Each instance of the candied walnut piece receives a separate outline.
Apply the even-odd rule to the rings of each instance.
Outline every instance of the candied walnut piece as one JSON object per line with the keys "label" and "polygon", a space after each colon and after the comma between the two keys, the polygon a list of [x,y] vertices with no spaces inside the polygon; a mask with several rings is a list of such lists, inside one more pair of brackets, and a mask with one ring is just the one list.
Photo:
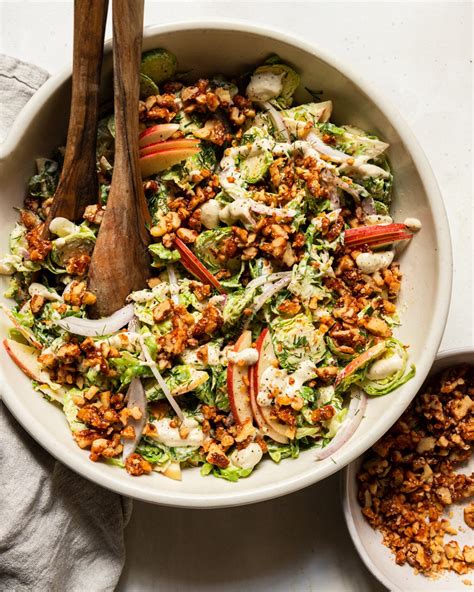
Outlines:
{"label": "candied walnut piece", "polygon": [[125,461],[125,467],[128,473],[133,476],[140,476],[144,474],[149,474],[152,470],[152,465],[147,461],[138,453],[134,453],[129,455]]}
{"label": "candied walnut piece", "polygon": [[76,431],[72,433],[73,437],[80,448],[84,449],[86,448],[90,448],[94,440],[101,438],[101,435],[97,431],[89,429],[83,429],[85,430]]}
{"label": "candied walnut piece", "polygon": [[292,299],[294,300],[284,300],[278,307],[279,312],[286,316],[294,316],[299,313],[301,309],[301,305],[298,300]]}
{"label": "candied walnut piece", "polygon": [[202,316],[193,328],[193,336],[196,337],[206,336],[210,337],[223,325],[223,319],[219,310],[214,305],[207,305],[202,314]]}
{"label": "candied walnut piece", "polygon": [[463,514],[465,523],[471,528],[474,529],[474,502],[472,502],[464,508]]}
{"label": "candied walnut piece", "polygon": [[173,310],[173,304],[171,300],[167,299],[156,306],[152,311],[154,323],[158,323],[164,320],[170,316]]}
{"label": "candied walnut piece", "polygon": [[34,294],[36,295],[33,295],[30,301],[30,306],[31,312],[35,315],[39,313],[42,309],[45,303],[45,298],[38,294]]}
{"label": "candied walnut piece", "polygon": [[99,225],[101,224],[105,212],[105,208],[97,204],[96,204],[86,206],[83,216],[83,218],[91,223]]}
{"label": "candied walnut piece", "polygon": [[391,330],[385,321],[376,317],[370,317],[367,319],[363,319],[362,324],[367,330],[375,335],[386,338],[391,336],[392,332]]}
{"label": "candied walnut piece", "polygon": [[213,464],[221,468],[226,468],[230,463],[222,448],[219,444],[213,442],[210,446],[206,459],[208,463]]}
{"label": "candied walnut piece", "polygon": [[43,261],[52,249],[52,245],[51,241],[42,239],[41,237],[45,223],[43,223],[36,226],[25,235],[28,246],[31,261]]}
{"label": "candied walnut piece", "polygon": [[[443,509],[474,494],[474,476],[455,472],[459,465],[468,459],[473,450],[463,437],[469,425],[473,423],[473,412],[470,395],[474,392],[474,366],[463,365],[451,368],[431,378],[392,429],[379,440],[366,457],[358,474],[358,498],[363,514],[371,525],[382,532],[384,544],[393,551],[398,564],[408,563],[416,570],[428,576],[435,576],[447,569],[460,574],[468,572],[473,557],[472,548],[466,547],[461,550],[456,540],[444,542],[444,536],[458,534],[447,519],[443,517]],[[467,526],[474,527],[474,503],[464,508],[464,518]]]}
{"label": "candied walnut piece", "polygon": [[81,276],[85,274],[90,264],[91,259],[89,255],[83,254],[79,256],[73,256],[67,261],[66,268],[67,273],[71,275],[76,275]]}

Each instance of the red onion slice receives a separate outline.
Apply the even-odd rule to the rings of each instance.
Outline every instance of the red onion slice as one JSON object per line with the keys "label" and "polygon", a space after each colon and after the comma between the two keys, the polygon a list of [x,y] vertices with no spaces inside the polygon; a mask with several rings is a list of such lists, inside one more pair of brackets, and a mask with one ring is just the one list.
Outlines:
{"label": "red onion slice", "polygon": [[89,337],[108,335],[114,333],[129,323],[134,315],[134,304],[128,304],[114,313],[110,316],[99,319],[90,319],[75,317],[67,317],[56,322],[57,325],[70,332],[77,335]]}
{"label": "red onion slice", "polygon": [[144,388],[140,378],[136,377],[132,379],[127,392],[127,408],[130,409],[134,407],[138,407],[142,413],[142,417],[139,419],[129,418],[127,426],[132,426],[135,431],[135,435],[133,439],[122,438],[123,450],[122,458],[123,462],[134,452],[141,438],[146,422],[146,397]]}
{"label": "red onion slice", "polygon": [[280,113],[268,102],[258,102],[261,108],[268,112],[277,130],[281,135],[285,141],[290,142],[291,140],[289,132]]}
{"label": "red onion slice", "polygon": [[274,208],[258,202],[252,199],[248,199],[248,204],[250,209],[255,212],[261,214],[269,215],[270,216],[274,215],[284,217],[293,217],[297,214],[296,210],[283,208]]}
{"label": "red onion slice", "polygon": [[356,394],[352,398],[348,409],[348,413],[341,427],[329,445],[322,449],[316,453],[316,460],[319,461],[323,460],[331,456],[345,444],[349,440],[356,430],[363,418],[365,410],[367,406],[367,397],[365,393],[357,389]]}
{"label": "red onion slice", "polygon": [[252,313],[248,318],[247,323],[249,322],[253,315],[255,315],[262,307],[265,303],[269,299],[288,285],[291,281],[291,277],[285,277],[267,287],[262,293],[255,301],[253,307],[251,307]]}
{"label": "red onion slice", "polygon": [[180,408],[176,402],[167,385],[151,356],[150,352],[144,341],[143,335],[139,335],[139,340],[142,350],[144,356],[146,361],[165,396],[168,401],[178,417],[181,421],[185,420],[183,414]]}
{"label": "red onion slice", "polygon": [[365,198],[362,201],[362,209],[364,213],[365,216],[375,215],[376,213],[376,209],[374,199],[370,196]]}
{"label": "red onion slice", "polygon": [[253,289],[267,283],[272,283],[277,280],[285,278],[291,277],[292,272],[278,272],[264,275],[263,275],[253,279],[247,284],[246,289]]}
{"label": "red onion slice", "polygon": [[350,158],[350,156],[338,150],[337,150],[326,144],[323,141],[316,132],[310,131],[305,138],[315,150],[327,156],[332,160],[336,162],[344,162]]}

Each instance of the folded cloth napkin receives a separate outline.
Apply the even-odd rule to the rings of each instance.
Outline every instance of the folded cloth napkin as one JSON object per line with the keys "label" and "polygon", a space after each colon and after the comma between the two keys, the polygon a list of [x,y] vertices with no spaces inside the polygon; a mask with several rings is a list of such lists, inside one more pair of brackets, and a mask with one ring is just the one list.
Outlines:
{"label": "folded cloth napkin", "polygon": [[[115,590],[125,560],[124,529],[131,513],[131,501],[89,482],[68,469],[38,446],[16,421],[0,400],[0,591],[17,592],[63,592],[98,592]],[[12,121],[31,96],[48,78],[48,73],[34,66],[0,54],[0,138],[4,138]]]}

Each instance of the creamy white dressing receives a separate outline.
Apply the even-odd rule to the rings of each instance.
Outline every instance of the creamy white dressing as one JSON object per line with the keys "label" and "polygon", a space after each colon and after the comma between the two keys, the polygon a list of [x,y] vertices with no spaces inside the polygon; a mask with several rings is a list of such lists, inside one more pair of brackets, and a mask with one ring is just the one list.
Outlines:
{"label": "creamy white dressing", "polygon": [[134,292],[129,296],[129,300],[132,300],[138,303],[144,303],[152,301],[155,297],[155,293],[148,291],[150,290],[142,290]]}
{"label": "creamy white dressing", "polygon": [[14,264],[19,258],[13,255],[8,255],[0,260],[0,275],[11,275],[15,272],[15,268]]}
{"label": "creamy white dressing", "polygon": [[219,226],[220,219],[219,215],[221,207],[218,201],[214,199],[211,199],[204,204],[201,208],[201,217],[200,215],[201,222],[205,227],[209,229],[213,229]]}
{"label": "creamy white dressing", "polygon": [[[150,434],[150,437],[168,447],[198,447],[204,442],[204,435],[199,424],[195,419],[186,417],[180,427],[171,427],[170,423],[177,419],[165,418],[153,421],[153,424],[156,428],[156,433]],[[181,438],[180,430],[189,431],[185,438]]]}
{"label": "creamy white dressing", "polygon": [[32,297],[36,295],[41,296],[46,300],[51,301],[62,301],[62,297],[57,294],[50,291],[47,287],[40,283],[33,282],[28,289],[29,295]]}
{"label": "creamy white dressing", "polygon": [[314,363],[310,360],[304,360],[299,366],[295,372],[288,377],[288,385],[286,389],[286,394],[292,398],[296,396],[301,389],[304,383],[308,381],[316,376],[316,367]]}
{"label": "creamy white dressing", "polygon": [[394,221],[393,220],[390,216],[386,215],[382,215],[372,214],[373,215],[368,215],[364,217],[364,221],[366,225],[385,225],[390,224]]}
{"label": "creamy white dressing", "polygon": [[257,362],[259,358],[259,354],[257,349],[249,347],[237,352],[230,350],[227,351],[227,359],[231,362],[240,366],[248,366],[253,365]]}
{"label": "creamy white dressing", "polygon": [[267,101],[277,97],[281,94],[283,87],[282,78],[284,73],[278,74],[271,72],[264,72],[260,73],[257,73],[252,76],[246,90],[247,97],[254,101]]}
{"label": "creamy white dressing", "polygon": [[382,380],[399,371],[403,368],[404,361],[398,353],[396,353],[389,357],[377,360],[371,365],[367,372],[366,376],[371,380]]}
{"label": "creamy white dressing", "polygon": [[246,199],[238,198],[224,207],[219,213],[220,219],[225,223],[230,226],[234,224],[238,221],[242,222],[244,224],[252,224],[253,222],[250,206]]}
{"label": "creamy white dressing", "polygon": [[361,253],[356,258],[356,263],[361,272],[367,274],[372,274],[388,267],[392,263],[394,256],[394,252],[390,250],[389,251],[385,251],[373,253]]}
{"label": "creamy white dressing", "polygon": [[416,218],[413,218],[409,217],[404,220],[405,225],[410,231],[415,232],[421,230],[422,226],[422,224],[420,220]]}
{"label": "creamy white dressing", "polygon": [[[217,366],[223,362],[221,354],[222,353],[218,346],[211,344],[207,344],[202,347],[207,347],[207,360],[206,365],[213,366]],[[190,365],[203,365],[203,361],[198,355],[198,353],[201,348],[197,348],[195,349],[187,349],[181,354],[181,358],[184,363]]]}
{"label": "creamy white dressing", "polygon": [[257,402],[260,406],[267,407],[271,405],[275,394],[284,394],[293,399],[301,389],[305,382],[316,376],[316,366],[311,360],[304,360],[294,373],[290,374],[284,369],[269,366],[263,373],[260,381],[259,390],[257,397]]}
{"label": "creamy white dressing", "polygon": [[80,227],[75,225],[74,223],[65,218],[61,217],[57,217],[51,220],[49,228],[50,232],[60,237],[65,237],[69,235],[80,231]]}
{"label": "creamy white dressing", "polygon": [[251,469],[257,465],[261,461],[263,454],[261,447],[256,443],[251,443],[245,448],[240,450],[236,450],[230,455],[230,459],[233,464],[238,467],[244,469]]}

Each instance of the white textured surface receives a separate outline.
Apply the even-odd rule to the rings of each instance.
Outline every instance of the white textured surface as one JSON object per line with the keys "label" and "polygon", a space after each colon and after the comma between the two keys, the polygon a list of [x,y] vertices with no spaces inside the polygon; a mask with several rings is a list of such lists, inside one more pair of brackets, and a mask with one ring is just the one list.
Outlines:
{"label": "white textured surface", "polygon": [[[437,176],[445,201],[452,230],[455,272],[451,310],[442,348],[473,344],[473,304],[472,107],[471,68],[472,6],[470,2],[206,2],[165,2],[148,0],[144,16],[147,24],[215,17],[238,18],[288,31],[322,47],[349,64],[393,100],[411,126],[423,147]],[[337,476],[313,487],[282,499],[244,508],[209,511],[178,510],[135,503],[135,512],[127,532],[129,558],[120,589],[129,592],[152,590],[175,592],[214,590],[302,591],[321,590],[330,592],[381,589],[360,562],[348,538],[340,508]],[[0,3],[0,51],[34,62],[52,72],[69,63],[71,58],[72,1],[45,2],[14,0]]]}

